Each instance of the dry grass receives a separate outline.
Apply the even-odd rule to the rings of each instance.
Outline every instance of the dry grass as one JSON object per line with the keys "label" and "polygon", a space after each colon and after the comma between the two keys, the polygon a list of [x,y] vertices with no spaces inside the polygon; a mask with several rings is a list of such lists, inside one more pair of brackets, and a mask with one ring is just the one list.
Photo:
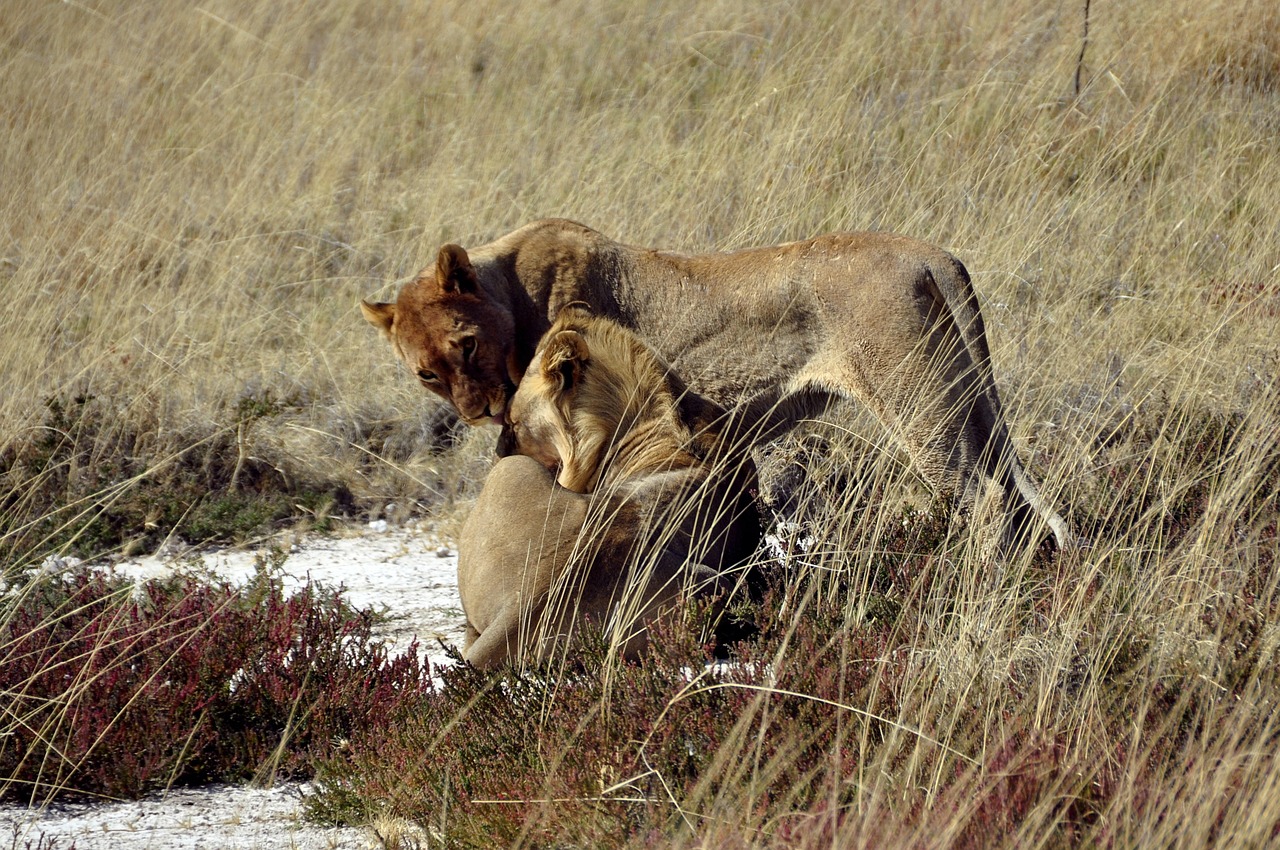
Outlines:
{"label": "dry grass", "polygon": [[[122,3],[13,0],[0,18],[0,290],[7,305],[0,343],[0,545],[7,570],[36,562],[93,517],[113,512],[119,528],[89,550],[156,542],[187,513],[238,492],[313,493],[308,511],[370,511],[405,497],[444,512],[481,477],[489,435],[468,434],[461,449],[440,455],[436,413],[357,314],[357,297],[388,294],[447,240],[473,245],[542,215],[568,215],[632,243],[715,250],[861,227],[903,231],[950,247],[974,273],[1014,434],[1046,490],[1094,540],[1093,549],[1049,562],[1026,553],[997,574],[972,558],[959,534],[940,545],[946,581],[897,587],[913,617],[895,621],[894,641],[910,655],[896,720],[962,752],[984,769],[961,769],[909,736],[863,752],[842,816],[814,816],[812,829],[752,818],[752,795],[720,797],[711,778],[681,799],[682,811],[739,812],[740,821],[685,819],[673,835],[689,846],[742,846],[795,836],[793,845],[947,844],[993,817],[990,799],[1019,814],[1000,840],[1023,846],[1081,841],[1130,846],[1265,844],[1280,820],[1280,775],[1274,755],[1278,605],[1275,580],[1280,270],[1280,14],[1265,3],[1141,0],[1093,7],[1081,98],[1071,98],[1084,4],[1013,2],[570,3]],[[813,488],[845,492],[837,471],[870,463],[873,498],[803,497],[823,553],[814,575],[795,580],[862,622],[909,476],[865,446],[883,438],[853,411],[816,432],[836,444],[833,470],[809,462]],[[1067,833],[1061,799],[1102,800],[1085,833]],[[999,785],[1016,759],[1044,767],[1034,792]],[[164,505],[146,482],[190,493]],[[713,771],[736,770],[737,750],[714,762]]]}

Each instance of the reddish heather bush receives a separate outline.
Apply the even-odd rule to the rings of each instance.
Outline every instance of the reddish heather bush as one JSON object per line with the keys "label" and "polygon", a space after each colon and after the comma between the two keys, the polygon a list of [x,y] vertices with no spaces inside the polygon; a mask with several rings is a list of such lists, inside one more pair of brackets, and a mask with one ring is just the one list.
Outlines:
{"label": "reddish heather bush", "polygon": [[384,725],[401,703],[422,693],[428,679],[414,648],[394,658],[372,634],[374,615],[348,607],[339,593],[310,584],[286,596],[275,563],[261,565],[255,580],[244,588],[187,575],[139,585],[92,570],[33,582],[14,597],[0,622],[0,692],[5,695],[4,735],[0,735],[0,793],[40,801],[65,792],[130,798],[164,785],[245,778],[264,767],[284,775],[305,775],[346,736]]}
{"label": "reddish heather bush", "polygon": [[[785,633],[778,622],[766,622],[768,637],[742,647],[731,672],[708,673],[709,652],[686,627],[657,624],[642,664],[608,662],[600,635],[586,633],[560,664],[523,672],[509,667],[491,676],[464,666],[442,671],[443,687],[403,710],[385,730],[352,739],[351,745],[321,767],[311,813],[324,819],[361,821],[387,813],[440,829],[450,846],[494,847],[521,837],[535,846],[558,841],[607,848],[670,832],[686,823],[681,807],[694,799],[699,810],[729,809],[748,796],[766,802],[746,819],[761,819],[830,798],[833,789],[810,780],[820,772],[843,775],[853,768],[848,725],[838,722],[845,703],[891,718],[895,712],[895,679],[901,672],[887,643],[891,626],[832,628],[840,613],[829,610]],[[707,770],[720,753],[747,746],[752,756],[738,768]],[[761,617],[779,617],[779,605],[767,599]],[[782,639],[791,641],[784,661],[774,659]]]}

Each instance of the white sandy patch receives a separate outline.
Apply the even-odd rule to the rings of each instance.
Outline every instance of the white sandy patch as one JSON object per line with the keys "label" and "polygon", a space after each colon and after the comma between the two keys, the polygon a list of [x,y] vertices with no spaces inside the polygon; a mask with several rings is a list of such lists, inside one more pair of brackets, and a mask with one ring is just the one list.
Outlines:
{"label": "white sandy patch", "polygon": [[[159,850],[240,850],[245,847],[278,850],[376,846],[364,830],[321,828],[301,821],[301,787],[286,782],[269,790],[227,785],[175,790],[143,801],[126,803],[58,804],[41,810],[0,805],[0,844],[13,839],[15,847],[36,846],[40,835],[57,839],[57,847],[67,850],[73,843],[78,850]],[[413,525],[398,527],[379,522],[352,534],[328,537],[308,536],[282,543],[289,554],[283,566],[287,590],[301,586],[308,579],[333,587],[344,586],[346,599],[357,608],[373,607],[391,618],[382,630],[394,653],[405,650],[416,635],[427,661],[446,663],[438,640],[461,646],[464,622],[457,591],[455,550],[437,540],[430,529]],[[169,557],[153,556],[121,562],[112,569],[139,580],[167,574],[197,554],[207,568],[232,581],[241,582],[253,574],[255,558],[267,550],[222,550]]]}
{"label": "white sandy patch", "polygon": [[79,850],[248,850],[322,850],[376,846],[369,832],[352,828],[326,829],[301,821],[301,789],[295,784],[283,784],[270,789],[256,789],[237,786],[212,786],[193,789],[175,789],[168,794],[132,803],[58,804],[39,812],[7,807],[0,810],[0,838],[8,839],[16,833],[15,847],[24,847],[28,841],[33,849],[42,834],[47,848],[49,839],[56,839],[56,847],[65,850],[73,845]]}
{"label": "white sandy patch", "polygon": [[[461,646],[464,619],[458,595],[456,551],[419,526],[389,527],[381,520],[355,534],[340,536],[306,536],[282,546],[289,555],[283,566],[287,591],[300,587],[308,579],[335,588],[342,585],[345,599],[357,608],[371,607],[392,617],[381,634],[396,651],[403,651],[416,635],[428,660],[445,661],[438,640]],[[254,573],[254,562],[267,550],[223,550],[198,554],[204,565],[228,580],[243,582]],[[165,575],[183,563],[184,557],[150,556],[117,564],[116,571],[134,578],[143,579]]]}

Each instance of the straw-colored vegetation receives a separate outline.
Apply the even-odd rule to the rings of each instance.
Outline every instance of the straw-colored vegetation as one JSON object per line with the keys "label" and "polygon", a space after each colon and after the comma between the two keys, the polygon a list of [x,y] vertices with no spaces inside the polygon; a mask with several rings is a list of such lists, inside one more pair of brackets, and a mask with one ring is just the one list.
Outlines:
{"label": "straw-colored vegetation", "polygon": [[[1280,6],[1241,0],[1151,0],[1093,5],[1080,75],[1084,2],[552,2],[45,2],[9,0],[0,16],[0,363],[0,557],[9,581],[56,550],[101,555],[183,539],[247,539],[285,522],[376,516],[389,502],[453,518],[482,479],[494,433],[461,431],[405,376],[358,313],[357,298],[388,296],[446,240],[475,245],[540,216],[571,216],[625,241],[695,250],[733,248],[845,229],[894,229],[944,245],[966,262],[980,296],[1011,428],[1028,466],[1093,547],[1061,556],[1025,551],[996,566],[979,558],[966,525],[943,516],[860,412],[841,407],[762,463],[809,547],[787,565],[737,689],[704,690],[618,666],[590,691],[509,679],[503,692],[459,676],[399,739],[429,750],[467,718],[509,693],[527,748],[497,749],[544,779],[522,802],[482,803],[494,791],[456,762],[435,758],[403,795],[376,801],[378,782],[377,746],[331,773],[329,811],[463,844],[502,834],[516,844],[731,846],[1263,846],[1280,828],[1277,521],[1280,480]],[[714,694],[731,694],[709,708],[734,716],[677,742],[661,725]],[[0,621],[0,660],[14,647],[7,617]],[[0,702],[0,740],[16,721]],[[671,772],[682,746],[695,770]],[[566,775],[594,770],[594,789]],[[572,791],[574,803],[531,803]]]}

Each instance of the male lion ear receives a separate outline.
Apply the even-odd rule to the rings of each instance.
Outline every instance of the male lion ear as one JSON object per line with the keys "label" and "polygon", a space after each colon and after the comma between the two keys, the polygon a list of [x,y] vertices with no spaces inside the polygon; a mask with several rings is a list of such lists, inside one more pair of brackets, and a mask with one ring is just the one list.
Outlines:
{"label": "male lion ear", "polygon": [[542,360],[541,369],[544,379],[552,383],[558,383],[561,392],[566,392],[576,387],[589,354],[586,340],[575,331],[564,330],[557,333],[548,343]]}
{"label": "male lion ear", "polygon": [[369,302],[361,299],[360,305],[362,313],[366,320],[381,331],[384,336],[390,336],[391,330],[395,317],[396,307],[395,303],[375,302]]}
{"label": "male lion ear", "polygon": [[586,301],[576,300],[568,303],[560,307],[555,313],[555,321],[578,319],[587,319],[593,317],[593,312],[590,306]]}
{"label": "male lion ear", "polygon": [[447,293],[454,292],[467,293],[474,292],[478,286],[477,276],[466,252],[462,247],[454,244],[447,244],[440,249],[436,265],[436,279],[441,291]]}

